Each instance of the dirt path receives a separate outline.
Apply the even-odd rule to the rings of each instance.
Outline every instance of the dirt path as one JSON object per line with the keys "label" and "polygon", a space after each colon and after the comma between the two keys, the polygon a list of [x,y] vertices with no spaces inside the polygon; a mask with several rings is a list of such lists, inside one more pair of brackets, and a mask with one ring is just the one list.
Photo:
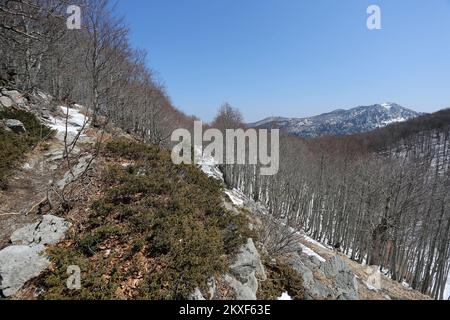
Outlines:
{"label": "dirt path", "polygon": [[[51,119],[50,126],[57,131],[55,138],[45,144],[45,147],[41,145],[37,147],[25,157],[23,165],[9,181],[8,188],[6,191],[0,191],[0,250],[8,246],[10,237],[13,232],[27,224],[35,222],[40,219],[40,211],[39,204],[47,197],[47,192],[54,181],[58,181],[65,173],[65,165],[63,157],[64,149],[64,142],[65,120],[59,115]],[[84,121],[84,117],[77,109],[70,109],[70,123],[67,128],[72,137],[81,129]]]}

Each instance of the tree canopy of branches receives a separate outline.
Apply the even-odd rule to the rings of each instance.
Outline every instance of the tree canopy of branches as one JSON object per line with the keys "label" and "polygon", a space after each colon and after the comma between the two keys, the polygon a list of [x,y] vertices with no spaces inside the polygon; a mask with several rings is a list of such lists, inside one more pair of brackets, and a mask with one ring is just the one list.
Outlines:
{"label": "tree canopy of branches", "polygon": [[[149,142],[157,144],[166,144],[173,128],[187,125],[189,118],[173,107],[163,87],[155,78],[152,72],[146,65],[146,53],[132,48],[129,43],[128,37],[129,31],[122,19],[116,15],[113,5],[107,0],[77,0],[73,1],[61,0],[0,0],[0,49],[2,78],[14,78],[15,86],[22,90],[31,91],[37,88],[47,91],[59,100],[69,103],[73,101],[86,105],[92,111],[92,121],[94,125],[103,123],[98,119],[111,120],[117,125]],[[68,16],[66,12],[68,5],[78,5],[81,9],[82,24],[80,30],[69,30],[66,25]]]}

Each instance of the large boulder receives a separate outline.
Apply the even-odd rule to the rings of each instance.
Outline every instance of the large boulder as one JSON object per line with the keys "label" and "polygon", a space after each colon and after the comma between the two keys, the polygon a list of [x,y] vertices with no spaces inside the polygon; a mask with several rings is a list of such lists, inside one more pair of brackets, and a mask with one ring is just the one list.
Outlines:
{"label": "large boulder", "polygon": [[41,274],[50,264],[49,260],[43,255],[46,245],[56,244],[63,239],[65,233],[71,225],[63,219],[49,215],[45,215],[40,222],[33,223],[15,231],[10,238],[13,245],[0,251],[0,295],[9,297],[17,293],[25,283]]}
{"label": "large boulder", "polygon": [[230,272],[236,277],[241,280],[245,281],[250,274],[254,272],[256,276],[262,280],[266,280],[266,275],[264,267],[261,261],[259,253],[252,239],[248,239],[246,244],[242,247],[236,256],[234,263],[230,267]]}
{"label": "large boulder", "polygon": [[21,134],[26,133],[26,129],[24,125],[21,121],[14,119],[7,119],[5,120],[4,121],[4,125],[12,131],[17,134]]}
{"label": "large boulder", "polygon": [[345,261],[339,256],[334,256],[325,262],[322,262],[314,256],[311,257],[304,254],[291,254],[290,264],[302,277],[307,299],[315,299],[322,300],[327,299],[338,300],[358,300],[358,285],[356,277]]}
{"label": "large boulder", "polygon": [[261,261],[260,256],[256,248],[252,239],[248,239],[247,243],[239,251],[229,269],[231,273],[224,276],[224,279],[235,292],[237,300],[256,300],[256,295],[258,288],[258,279],[263,280],[267,279],[264,267]]}
{"label": "large boulder", "polygon": [[331,258],[321,265],[320,269],[328,279],[331,279],[335,287],[337,294],[338,299],[345,300],[358,300],[358,283],[356,278],[354,274],[345,261],[340,256],[336,255]]}
{"label": "large boulder", "polygon": [[6,297],[9,297],[17,293],[24,284],[29,280],[36,277],[47,268],[50,264],[48,259],[41,255],[43,248],[42,246],[36,246],[32,247],[28,246],[10,246],[0,251],[0,294]]}

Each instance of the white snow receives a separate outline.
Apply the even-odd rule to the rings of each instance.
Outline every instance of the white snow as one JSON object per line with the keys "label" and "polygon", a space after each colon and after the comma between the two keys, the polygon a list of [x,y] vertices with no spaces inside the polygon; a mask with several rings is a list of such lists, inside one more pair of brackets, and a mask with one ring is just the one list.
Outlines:
{"label": "white snow", "polygon": [[59,106],[64,115],[68,114],[67,123],[67,128],[66,127],[66,116],[56,118],[52,116],[50,117],[49,124],[50,128],[57,131],[57,137],[60,141],[64,139],[64,135],[67,130],[68,142],[71,143],[71,139],[74,139],[77,134],[81,131],[89,119],[85,115],[80,112],[81,106],[77,106],[77,109],[71,108],[70,107],[67,111],[67,107]]}
{"label": "white snow", "polygon": [[324,245],[308,236],[304,234],[302,235],[305,240],[306,241],[317,246],[327,250],[328,250],[330,249],[324,246]]}
{"label": "white snow", "polygon": [[392,107],[393,106],[389,103],[385,103],[381,104],[381,106],[388,110],[390,110]]}
{"label": "white snow", "polygon": [[200,169],[207,175],[220,181],[224,181],[223,173],[220,171],[214,158],[210,156],[207,156],[203,155],[201,147],[196,146],[195,148],[194,146],[194,151],[195,155],[200,158],[199,159],[198,164]]}
{"label": "white snow", "polygon": [[229,197],[234,205],[239,206],[244,206],[245,200],[246,197],[244,196],[242,192],[236,189],[232,189],[234,190],[225,190],[225,192]]}
{"label": "white snow", "polygon": [[325,262],[326,260],[321,256],[308,247],[302,244],[300,244],[302,248],[302,252],[307,255],[311,257],[313,256],[320,260],[321,262]]}
{"label": "white snow", "polygon": [[403,122],[407,121],[407,119],[403,117],[399,117],[397,118],[393,118],[395,119],[388,120],[381,122],[381,126],[386,126],[390,124],[396,123]]}
{"label": "white snow", "polygon": [[282,300],[286,301],[289,300],[293,300],[289,294],[287,293],[289,292],[284,292],[281,297],[280,296],[277,300],[283,301]]}
{"label": "white snow", "polygon": [[450,274],[448,278],[447,279],[447,280],[444,293],[444,300],[450,300]]}

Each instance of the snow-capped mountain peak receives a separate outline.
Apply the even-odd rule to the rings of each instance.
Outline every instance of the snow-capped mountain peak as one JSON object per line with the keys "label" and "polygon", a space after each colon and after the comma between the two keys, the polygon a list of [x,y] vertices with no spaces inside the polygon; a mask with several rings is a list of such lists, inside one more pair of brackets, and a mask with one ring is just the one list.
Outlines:
{"label": "snow-capped mountain peak", "polygon": [[361,106],[348,110],[338,109],[334,111],[316,116],[304,118],[291,118],[271,117],[249,125],[250,127],[267,128],[279,128],[291,134],[307,138],[328,135],[345,135],[366,132],[398,122],[402,122],[420,116],[421,114],[412,110],[403,107],[395,103],[386,102],[388,103],[377,104],[368,106]]}

